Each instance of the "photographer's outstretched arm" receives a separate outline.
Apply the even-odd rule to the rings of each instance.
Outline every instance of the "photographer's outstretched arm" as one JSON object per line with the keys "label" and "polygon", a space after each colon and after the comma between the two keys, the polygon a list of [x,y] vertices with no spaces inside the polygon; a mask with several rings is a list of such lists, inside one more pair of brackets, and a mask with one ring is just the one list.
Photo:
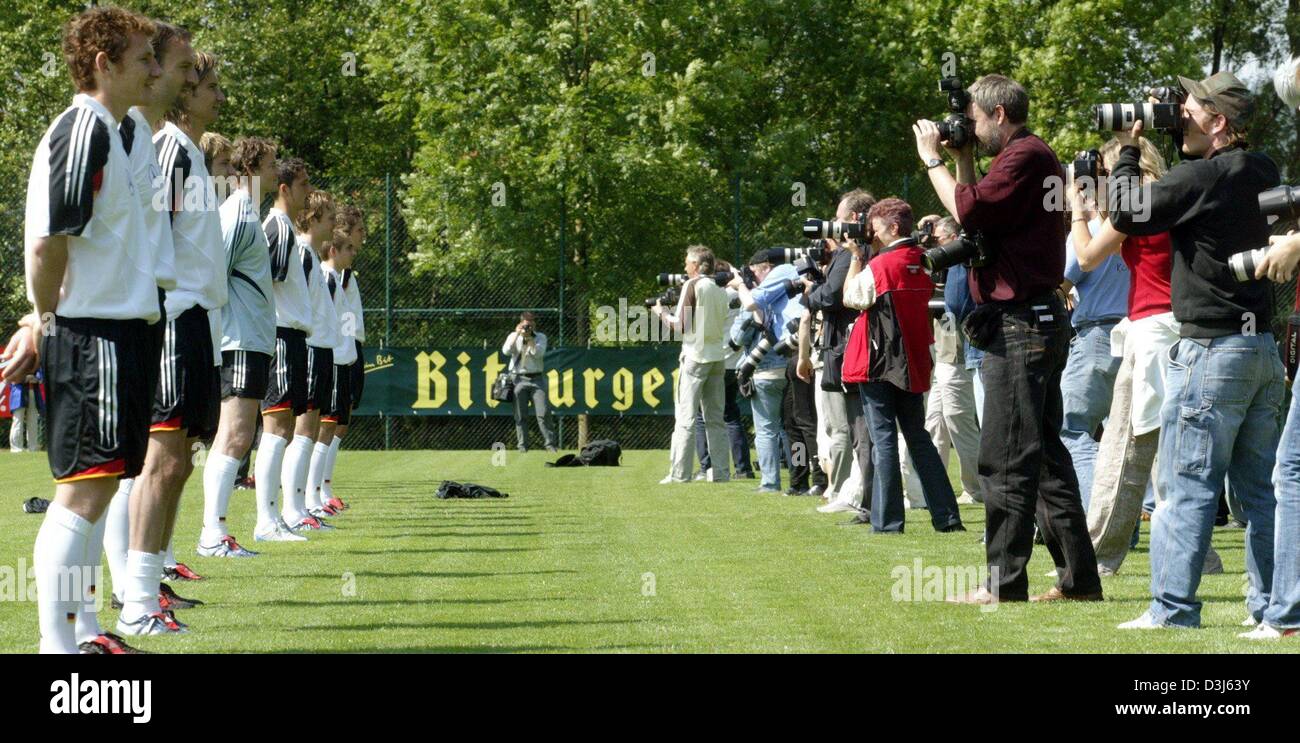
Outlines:
{"label": "photographer's outstretched arm", "polygon": [[[955,218],[959,220],[955,192],[958,181],[942,162],[942,156],[939,129],[933,121],[923,119],[918,121],[913,126],[918,155],[927,166],[927,174],[937,195],[947,211]],[[975,183],[974,176],[973,157],[968,147],[957,157],[958,165],[958,174],[970,180],[962,182]],[[936,159],[941,162],[935,164]],[[963,163],[964,159],[970,162]]]}
{"label": "photographer's outstretched arm", "polygon": [[[1109,218],[1115,229],[1125,235],[1153,235],[1168,231],[1179,224],[1183,219],[1198,216],[1197,204],[1211,184],[1203,182],[1201,170],[1207,161],[1185,162],[1170,169],[1161,180],[1155,183],[1143,183],[1141,179],[1140,150],[1135,144],[1125,144],[1121,150],[1108,182],[1109,196]],[[1131,132],[1116,135],[1121,141],[1132,142],[1141,134],[1141,122],[1137,122]]]}

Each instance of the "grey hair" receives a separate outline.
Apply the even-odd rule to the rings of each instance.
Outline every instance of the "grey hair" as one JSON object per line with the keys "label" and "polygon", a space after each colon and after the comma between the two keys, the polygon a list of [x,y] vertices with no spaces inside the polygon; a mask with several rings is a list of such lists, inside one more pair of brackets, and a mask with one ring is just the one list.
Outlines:
{"label": "grey hair", "polygon": [[1025,88],[1012,79],[996,74],[989,74],[978,79],[968,88],[972,101],[986,114],[992,116],[996,107],[1001,104],[1009,121],[1014,124],[1024,123],[1027,119],[1029,108],[1029,98]]}
{"label": "grey hair", "polygon": [[702,245],[693,245],[687,248],[687,259],[695,262],[698,264],[700,272],[706,274],[712,274],[714,269],[715,261],[715,257],[711,250]]}

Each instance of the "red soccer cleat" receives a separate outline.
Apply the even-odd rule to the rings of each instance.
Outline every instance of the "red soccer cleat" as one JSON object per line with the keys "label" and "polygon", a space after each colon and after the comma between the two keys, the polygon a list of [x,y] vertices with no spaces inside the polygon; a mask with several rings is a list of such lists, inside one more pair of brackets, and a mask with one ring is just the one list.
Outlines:
{"label": "red soccer cleat", "polygon": [[198,581],[205,579],[183,563],[178,563],[174,566],[164,568],[164,580],[170,580]]}
{"label": "red soccer cleat", "polygon": [[349,506],[336,497],[331,497],[326,504],[337,512],[340,512],[349,508]]}

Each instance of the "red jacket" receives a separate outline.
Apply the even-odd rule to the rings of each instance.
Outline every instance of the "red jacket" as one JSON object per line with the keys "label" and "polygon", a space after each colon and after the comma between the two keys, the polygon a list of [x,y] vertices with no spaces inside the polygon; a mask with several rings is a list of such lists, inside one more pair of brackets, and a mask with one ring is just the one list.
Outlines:
{"label": "red jacket", "polygon": [[868,263],[874,285],[875,302],[863,311],[852,328],[843,364],[844,383],[887,381],[906,391],[919,393],[929,391],[932,363],[929,347],[934,342],[928,304],[933,292],[933,283],[921,265],[922,249],[909,240],[883,250]]}

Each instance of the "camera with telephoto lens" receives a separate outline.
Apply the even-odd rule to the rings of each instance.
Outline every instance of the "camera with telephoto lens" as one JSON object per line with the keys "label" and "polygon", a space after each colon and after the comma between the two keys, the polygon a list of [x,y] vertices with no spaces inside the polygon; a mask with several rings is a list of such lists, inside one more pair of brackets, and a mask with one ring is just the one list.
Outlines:
{"label": "camera with telephoto lens", "polygon": [[936,121],[941,142],[954,149],[961,149],[975,136],[974,122],[966,114],[970,101],[969,94],[958,77],[944,77],[939,80],[939,90],[947,94],[949,115],[941,121]]}
{"label": "camera with telephoto lens", "polygon": [[[1284,185],[1262,191],[1257,197],[1261,214],[1269,219],[1270,223],[1278,219],[1293,219],[1300,218],[1300,204],[1296,201],[1300,193],[1300,188]],[[1235,254],[1229,258],[1229,266],[1238,282],[1254,281],[1256,269],[1268,253],[1270,245],[1259,248],[1245,251]]]}
{"label": "camera with telephoto lens", "polygon": [[[687,274],[675,273],[660,273],[658,276],[658,285],[665,287],[676,287],[685,284],[690,278]],[[718,286],[724,287],[731,281],[734,276],[732,272],[723,270],[711,275],[705,275],[709,278],[713,279]]]}
{"label": "camera with telephoto lens", "polygon": [[769,352],[775,351],[778,355],[787,356],[797,348],[800,318],[793,318],[785,325],[786,337],[777,342],[774,333],[767,329],[756,345],[737,366],[736,371],[738,380],[746,380],[751,377],[757,366],[766,357]]}
{"label": "camera with telephoto lens", "polygon": [[993,260],[993,252],[981,232],[968,232],[963,230],[953,240],[924,251],[922,255],[922,263],[927,272],[933,274],[959,264],[964,264],[975,269],[989,265]]}
{"label": "camera with telephoto lens", "polygon": [[648,309],[653,307],[657,304],[662,304],[666,307],[675,307],[680,298],[680,292],[676,286],[669,286],[661,296],[644,299],[644,306]]}
{"label": "camera with telephoto lens", "polygon": [[1097,104],[1094,109],[1096,129],[1104,131],[1129,131],[1137,121],[1141,121],[1145,131],[1158,131],[1168,133],[1179,132],[1184,129],[1183,106],[1179,103],[1162,103],[1141,102],[1137,103],[1111,103]]}
{"label": "camera with telephoto lens", "polygon": [[809,218],[805,220],[802,230],[804,237],[813,240],[829,238],[839,241],[850,239],[860,241],[866,236],[870,236],[865,216],[857,220],[824,220],[816,218]]}
{"label": "camera with telephoto lens", "polygon": [[[739,332],[742,336],[752,330],[762,330],[762,325],[751,315],[740,325]],[[727,343],[731,351],[739,351],[742,346],[731,338],[729,333]]]}
{"label": "camera with telephoto lens", "polygon": [[1289,220],[1300,218],[1300,187],[1283,185],[1261,192],[1258,197],[1258,201],[1261,213],[1266,217]]}

